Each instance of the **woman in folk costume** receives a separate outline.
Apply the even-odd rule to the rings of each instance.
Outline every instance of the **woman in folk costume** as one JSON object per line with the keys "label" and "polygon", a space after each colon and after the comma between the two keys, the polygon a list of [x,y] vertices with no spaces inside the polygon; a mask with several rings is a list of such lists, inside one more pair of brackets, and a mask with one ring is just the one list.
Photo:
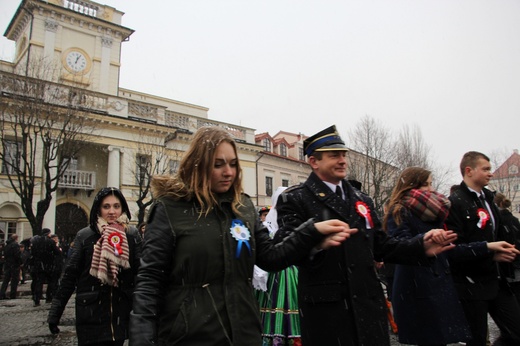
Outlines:
{"label": "woman in folk costume", "polygon": [[[392,300],[394,315],[398,328],[399,342],[404,344],[425,345],[443,345],[468,340],[471,336],[450,272],[450,268],[446,254],[439,254],[429,267],[425,266],[396,265],[392,294]],[[383,225],[390,236],[401,238],[411,238],[419,234],[423,234],[433,229],[442,229],[451,204],[446,196],[433,191],[431,171],[418,167],[408,167],[401,173],[393,190],[389,202]]]}
{"label": "woman in folk costume", "polygon": [[[259,301],[263,330],[262,334],[264,346],[271,346],[301,345],[300,324],[297,296],[298,270],[296,266],[291,266],[284,270],[277,272],[273,272],[268,274],[266,289],[257,291],[257,297]],[[272,238],[278,229],[277,219],[276,202],[281,193],[287,188],[285,187],[279,187],[274,193],[272,198],[273,204],[264,222]]]}
{"label": "woman in folk costume", "polygon": [[325,238],[324,233],[340,231],[348,232],[346,224],[337,220],[331,220],[305,225],[297,232],[274,245],[265,228],[259,227],[257,211],[249,197],[242,192],[242,172],[235,141],[226,130],[218,127],[202,127],[196,132],[175,176],[155,176],[152,181],[152,191],[156,200],[149,213],[130,323],[130,345],[243,346],[261,346],[261,326],[259,308],[252,285],[253,269],[255,262],[262,268],[277,271],[308,255],[312,248],[323,241],[341,235],[337,232]]}
{"label": "woman in folk costume", "polygon": [[132,295],[139,262],[140,239],[135,228],[130,229],[128,223],[131,216],[127,203],[120,190],[108,187],[100,190],[94,200],[90,215],[90,225],[77,233],[72,254],[68,262],[58,290],[53,299],[48,317],[49,329],[54,334],[59,333],[58,325],[65,307],[72,294],[76,290],[76,326],[78,345],[122,345],[128,337],[129,316],[132,306]]}

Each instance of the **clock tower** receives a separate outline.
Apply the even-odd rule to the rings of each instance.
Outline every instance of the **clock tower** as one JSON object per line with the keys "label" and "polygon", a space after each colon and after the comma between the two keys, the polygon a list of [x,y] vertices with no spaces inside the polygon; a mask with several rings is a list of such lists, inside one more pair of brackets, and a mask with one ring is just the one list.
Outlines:
{"label": "clock tower", "polygon": [[133,30],[122,26],[121,21],[124,13],[114,8],[87,0],[23,0],[17,10],[4,35],[9,39],[15,41],[16,47],[16,53],[14,64],[18,73],[29,75],[32,67],[44,65],[56,73],[52,74],[53,79],[57,77],[60,82],[68,83],[91,90],[116,96],[118,92],[119,74],[122,42],[128,40]]}

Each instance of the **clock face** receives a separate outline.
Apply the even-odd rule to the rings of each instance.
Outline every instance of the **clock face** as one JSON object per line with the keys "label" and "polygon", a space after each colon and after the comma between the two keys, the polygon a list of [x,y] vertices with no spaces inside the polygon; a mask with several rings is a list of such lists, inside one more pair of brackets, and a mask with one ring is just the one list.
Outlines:
{"label": "clock face", "polygon": [[84,53],[81,52],[77,50],[71,50],[66,54],[65,59],[65,67],[70,71],[74,73],[79,73],[83,72],[87,69],[88,65],[88,61],[87,58]]}

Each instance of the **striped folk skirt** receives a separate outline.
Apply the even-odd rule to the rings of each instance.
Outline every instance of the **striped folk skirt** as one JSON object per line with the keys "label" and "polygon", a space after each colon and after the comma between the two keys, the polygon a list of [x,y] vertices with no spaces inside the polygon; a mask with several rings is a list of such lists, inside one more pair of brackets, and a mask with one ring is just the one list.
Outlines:
{"label": "striped folk skirt", "polygon": [[263,328],[262,336],[263,342],[263,346],[285,346],[290,345],[301,346],[300,322],[297,297],[298,270],[294,265],[282,271],[274,273],[269,273],[267,284],[267,291],[256,291],[260,307],[261,317]]}

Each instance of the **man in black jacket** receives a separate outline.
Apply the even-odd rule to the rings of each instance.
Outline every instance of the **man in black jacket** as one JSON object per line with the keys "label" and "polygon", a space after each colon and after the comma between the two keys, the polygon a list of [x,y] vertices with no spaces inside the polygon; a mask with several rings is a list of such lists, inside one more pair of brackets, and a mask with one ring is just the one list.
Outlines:
{"label": "man in black jacket", "polygon": [[[350,228],[357,228],[358,232],[354,234],[340,246],[315,252],[312,257],[299,264],[299,274],[298,295],[301,320],[302,342],[303,346],[338,345],[346,346],[375,345],[382,346],[390,344],[384,295],[374,267],[374,260],[389,262],[394,261],[405,264],[416,264],[421,260],[427,262],[425,255],[433,255],[453,247],[452,245],[443,246],[453,240],[449,233],[442,230],[409,240],[398,240],[390,238],[382,231],[380,222],[374,211],[372,200],[346,180],[347,172],[346,146],[336,130],[334,125],[304,140],[304,151],[313,170],[306,182],[288,189],[278,198],[277,205],[279,229],[275,236],[277,240],[295,230],[300,225],[310,219],[316,222],[336,218],[349,224]],[[445,239],[441,244],[437,244],[430,240],[434,233]]]}
{"label": "man in black jacket", "polygon": [[6,299],[6,291],[10,281],[11,285],[11,289],[9,297],[11,299],[15,299],[17,291],[19,280],[21,264],[22,264],[20,247],[17,241],[19,235],[13,234],[10,239],[9,239],[5,248],[5,264],[4,279],[0,291],[0,299]]}
{"label": "man in black jacket", "polygon": [[[463,155],[460,167],[463,180],[459,188],[450,195],[451,206],[449,215],[446,221],[447,227],[458,234],[457,249],[450,255],[453,277],[465,314],[470,326],[473,337],[466,345],[473,346],[485,346],[487,337],[487,315],[490,314],[501,331],[500,342],[493,345],[520,345],[520,307],[510,290],[506,278],[511,263],[520,252],[516,250],[512,253],[501,252],[479,251],[478,243],[505,240],[502,233],[501,220],[497,206],[493,202],[493,193],[485,188],[493,176],[489,158],[482,153],[471,151]],[[457,254],[468,250],[472,252],[472,256],[461,256]]]}
{"label": "man in black jacket", "polygon": [[[50,282],[52,272],[54,264],[54,257],[62,255],[56,244],[50,237],[51,233],[50,229],[44,228],[42,231],[41,236],[37,236],[32,239],[30,264],[32,281],[31,288],[33,295],[34,306],[39,306],[43,293],[43,285]],[[48,284],[46,294],[47,298],[47,302],[50,302],[52,288]]]}

